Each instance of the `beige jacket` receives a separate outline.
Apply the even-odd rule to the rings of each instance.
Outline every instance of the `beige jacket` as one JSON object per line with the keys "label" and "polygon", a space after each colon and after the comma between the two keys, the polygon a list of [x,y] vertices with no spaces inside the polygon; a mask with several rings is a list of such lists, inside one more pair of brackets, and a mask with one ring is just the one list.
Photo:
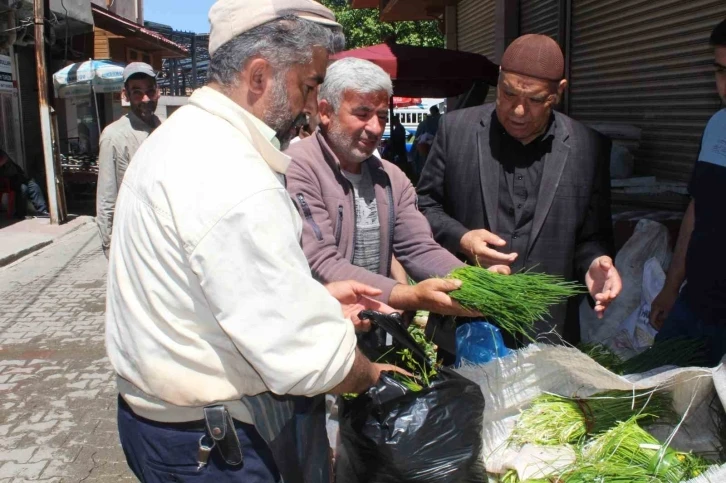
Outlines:
{"label": "beige jacket", "polygon": [[109,267],[105,342],[110,360],[118,375],[119,391],[137,414],[156,421],[185,421],[201,419],[203,405],[224,401],[235,418],[247,422],[252,419],[239,398],[264,392],[308,396],[327,392],[343,381],[353,364],[356,340],[352,323],[342,317],[340,305],[312,276],[300,244],[302,222],[281,181],[290,160],[271,143],[275,132],[222,94],[206,86],[193,94],[188,105],[178,110],[139,149],[124,178],[117,205]]}
{"label": "beige jacket", "polygon": [[141,145],[161,122],[154,116],[154,126],[149,125],[133,113],[129,113],[106,127],[100,136],[99,147],[97,193],[96,206],[97,210],[96,221],[104,253],[108,257],[112,231],[114,211],[119,190],[125,173],[132,158]]}

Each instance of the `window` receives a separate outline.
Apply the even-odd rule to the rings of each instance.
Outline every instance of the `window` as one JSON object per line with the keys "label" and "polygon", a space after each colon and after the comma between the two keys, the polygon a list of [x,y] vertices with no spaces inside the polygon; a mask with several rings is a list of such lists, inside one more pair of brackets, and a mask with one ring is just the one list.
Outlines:
{"label": "window", "polygon": [[127,48],[127,62],[144,62],[148,64],[152,64],[152,58],[151,54],[131,48]]}

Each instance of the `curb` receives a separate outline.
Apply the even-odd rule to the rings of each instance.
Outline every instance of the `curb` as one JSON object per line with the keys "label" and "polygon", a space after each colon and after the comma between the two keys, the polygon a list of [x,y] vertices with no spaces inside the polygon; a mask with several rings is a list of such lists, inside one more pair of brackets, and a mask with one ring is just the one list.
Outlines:
{"label": "curb", "polygon": [[50,239],[36,244],[0,259],[0,268],[1,268],[21,259],[53,243],[54,240]]}
{"label": "curb", "polygon": [[94,217],[79,217],[78,220],[84,220],[78,222],[77,225],[70,228],[65,232],[53,238],[39,242],[17,252],[11,254],[0,259],[0,269],[18,261],[58,241],[75,232],[82,227],[94,221]]}

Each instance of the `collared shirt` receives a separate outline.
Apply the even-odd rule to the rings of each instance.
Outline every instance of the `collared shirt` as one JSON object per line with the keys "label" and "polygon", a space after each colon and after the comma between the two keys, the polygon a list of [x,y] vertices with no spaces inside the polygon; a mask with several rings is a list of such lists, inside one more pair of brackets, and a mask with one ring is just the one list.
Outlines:
{"label": "collared shirt", "polygon": [[154,115],[152,125],[148,124],[131,111],[106,127],[100,137],[99,146],[97,193],[96,203],[97,211],[96,221],[104,252],[108,256],[112,232],[114,211],[119,190],[125,173],[130,162],[141,145],[160,123],[159,119]]}
{"label": "collared shirt", "polygon": [[185,421],[202,419],[202,406],[222,401],[236,419],[251,423],[251,416],[239,398],[267,392],[307,396],[327,392],[342,382],[354,362],[356,337],[352,323],[342,317],[340,305],[312,276],[300,244],[302,222],[281,181],[290,161],[273,143],[274,132],[227,97],[207,86],[195,92],[188,103],[168,119],[140,149],[124,178],[117,205],[108,276],[106,327],[106,345],[112,366],[118,374],[119,392],[138,415],[157,421]]}
{"label": "collared shirt", "polygon": [[499,211],[497,219],[497,234],[508,243],[501,250],[507,252],[515,252],[520,255],[512,266],[514,272],[526,267],[526,252],[529,242],[541,179],[547,154],[551,151],[552,142],[556,128],[553,116],[546,132],[531,142],[525,145],[508,134],[493,114],[494,136],[492,146],[492,153],[501,165],[499,185]]}

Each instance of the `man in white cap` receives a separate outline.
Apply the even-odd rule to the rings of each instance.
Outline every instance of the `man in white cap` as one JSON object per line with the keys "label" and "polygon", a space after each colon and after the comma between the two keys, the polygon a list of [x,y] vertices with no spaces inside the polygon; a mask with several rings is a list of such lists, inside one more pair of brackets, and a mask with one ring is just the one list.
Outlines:
{"label": "man in white cap", "polygon": [[324,398],[311,396],[366,391],[389,366],[373,364],[356,350],[355,315],[363,308],[381,307],[366,296],[379,296],[378,290],[351,281],[323,286],[313,279],[300,243],[302,222],[284,187],[284,174],[290,161],[278,148],[294,137],[297,120],[316,114],[316,88],[324,79],[329,53],[342,49],[344,36],[331,11],[311,0],[219,0],[210,8],[210,83],[196,92],[137,152],[119,194],[109,266],[106,325],[107,352],[119,379],[119,436],[130,467],[142,482],[202,480],[213,482],[328,482],[330,461],[324,421]]}
{"label": "man in white cap", "polygon": [[100,137],[98,162],[99,172],[97,185],[96,220],[104,254],[108,258],[111,239],[114,213],[118,192],[129,163],[140,146],[160,123],[155,113],[158,97],[156,74],[150,65],[140,62],[133,62],[126,67],[123,74],[124,86],[123,94],[130,103],[130,112],[105,128]]}

